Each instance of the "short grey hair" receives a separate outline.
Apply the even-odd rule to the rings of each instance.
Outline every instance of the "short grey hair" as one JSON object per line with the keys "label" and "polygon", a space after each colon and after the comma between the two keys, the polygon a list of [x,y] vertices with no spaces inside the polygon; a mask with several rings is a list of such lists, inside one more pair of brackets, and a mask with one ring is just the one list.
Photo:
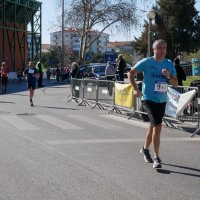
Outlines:
{"label": "short grey hair", "polygon": [[71,65],[71,68],[74,69],[79,67],[78,63],[77,62],[73,62]]}
{"label": "short grey hair", "polygon": [[159,40],[155,40],[153,43],[152,48],[155,49],[156,48],[158,44],[163,43],[165,43],[167,46],[167,42],[163,39],[157,39]]}

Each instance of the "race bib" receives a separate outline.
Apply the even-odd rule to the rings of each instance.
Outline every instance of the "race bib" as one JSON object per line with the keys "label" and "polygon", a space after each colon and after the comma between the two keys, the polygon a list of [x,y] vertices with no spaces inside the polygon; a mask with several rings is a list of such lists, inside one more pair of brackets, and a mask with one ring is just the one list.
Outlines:
{"label": "race bib", "polygon": [[34,70],[33,69],[30,69],[29,68],[28,73],[33,74],[34,72]]}
{"label": "race bib", "polygon": [[167,92],[168,86],[169,85],[165,82],[156,82],[155,85],[154,91],[158,93],[163,93]]}

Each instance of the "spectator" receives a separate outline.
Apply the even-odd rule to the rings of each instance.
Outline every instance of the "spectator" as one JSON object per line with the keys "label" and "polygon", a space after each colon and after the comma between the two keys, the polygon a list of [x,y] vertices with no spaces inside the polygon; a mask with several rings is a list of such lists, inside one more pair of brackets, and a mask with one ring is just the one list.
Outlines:
{"label": "spectator", "polygon": [[17,72],[17,74],[18,82],[21,83],[23,78],[23,70],[20,68]]}
{"label": "spectator", "polygon": [[116,71],[114,66],[112,65],[110,61],[108,61],[105,71],[105,75],[107,80],[114,80],[115,79],[115,75]]}
{"label": "spectator", "polygon": [[2,88],[2,94],[5,94],[7,92],[7,88],[8,74],[8,68],[5,62],[2,62],[2,65],[0,73],[1,73]]}
{"label": "spectator", "polygon": [[71,65],[72,72],[71,73],[72,78],[79,78],[80,71],[79,70],[79,66],[77,62],[73,62]]}
{"label": "spectator", "polygon": [[181,86],[183,86],[182,80],[183,82],[183,80],[186,81],[186,75],[183,69],[180,65],[180,59],[179,58],[175,58],[174,61],[174,65],[176,69],[178,81],[178,85]]}
{"label": "spectator", "polygon": [[70,67],[69,66],[64,68],[63,80],[67,80],[67,83],[69,81],[70,73]]}
{"label": "spectator", "polygon": [[61,72],[59,67],[57,67],[55,71],[56,75],[56,81],[59,82]]}
{"label": "spectator", "polygon": [[[115,75],[116,71],[114,66],[112,65],[110,61],[108,61],[105,71],[105,75],[107,80],[111,80],[114,81],[115,79]],[[112,95],[113,87],[113,82],[109,81],[107,81],[107,86],[109,93],[110,97]]]}
{"label": "spectator", "polygon": [[51,71],[49,67],[48,66],[46,73],[48,82],[50,79],[51,75]]}
{"label": "spectator", "polygon": [[124,81],[124,76],[126,65],[126,63],[121,54],[118,55],[117,63],[117,67],[118,81]]}
{"label": "spectator", "polygon": [[39,76],[38,81],[38,88],[39,88],[43,87],[43,83],[42,85],[43,79],[43,71],[42,67],[43,69],[42,64],[40,61],[37,63],[37,68]]}
{"label": "spectator", "polygon": [[[71,65],[71,69],[72,69],[71,73],[71,77],[77,79],[79,78],[80,70],[79,71],[79,66],[77,62],[73,62]],[[78,88],[77,90],[77,85],[79,89],[80,84],[80,82],[75,80],[74,82],[73,80],[73,96],[76,96],[74,97],[79,98],[79,90]]]}

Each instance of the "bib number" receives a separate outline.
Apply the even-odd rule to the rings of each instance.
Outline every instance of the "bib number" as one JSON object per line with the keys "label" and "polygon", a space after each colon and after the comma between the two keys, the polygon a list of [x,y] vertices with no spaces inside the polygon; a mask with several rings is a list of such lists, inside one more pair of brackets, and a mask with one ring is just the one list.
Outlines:
{"label": "bib number", "polygon": [[169,85],[165,82],[159,82],[155,83],[155,86],[154,91],[158,93],[163,93],[167,92],[168,86]]}
{"label": "bib number", "polygon": [[33,74],[34,72],[34,70],[33,69],[30,69],[29,68],[28,73]]}

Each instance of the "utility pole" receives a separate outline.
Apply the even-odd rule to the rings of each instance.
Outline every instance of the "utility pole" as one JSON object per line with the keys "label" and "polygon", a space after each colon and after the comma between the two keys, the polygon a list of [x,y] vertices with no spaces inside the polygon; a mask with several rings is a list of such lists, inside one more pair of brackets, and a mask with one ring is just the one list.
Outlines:
{"label": "utility pole", "polygon": [[156,16],[156,11],[154,10],[150,10],[147,15],[148,19],[149,19],[148,32],[148,46],[147,55],[149,58],[152,54],[152,50],[151,52],[152,46],[152,31],[151,33],[152,20],[154,20]]}
{"label": "utility pole", "polygon": [[61,44],[62,42],[61,47],[61,78],[63,81],[63,77],[64,63],[64,48],[65,50],[64,45],[64,0],[62,0],[62,23],[61,38]]}

